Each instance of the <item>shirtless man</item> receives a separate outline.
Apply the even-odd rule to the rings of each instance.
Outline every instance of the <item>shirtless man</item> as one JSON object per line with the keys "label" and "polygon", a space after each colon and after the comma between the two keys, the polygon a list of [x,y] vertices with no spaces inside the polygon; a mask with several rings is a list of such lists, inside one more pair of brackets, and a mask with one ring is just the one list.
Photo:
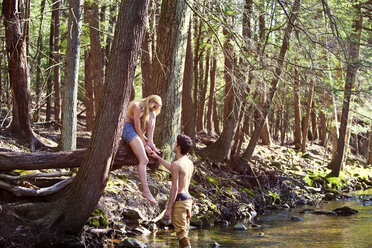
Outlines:
{"label": "shirtless man", "polygon": [[177,238],[181,247],[192,247],[188,238],[189,224],[191,216],[192,198],[188,191],[194,168],[193,162],[187,157],[187,155],[193,145],[191,140],[187,135],[178,134],[176,142],[172,151],[176,154],[176,160],[171,163],[160,157],[154,152],[149,156],[151,156],[159,160],[165,167],[171,171],[172,183],[168,204],[163,218],[168,220],[171,216],[172,223],[175,229]]}

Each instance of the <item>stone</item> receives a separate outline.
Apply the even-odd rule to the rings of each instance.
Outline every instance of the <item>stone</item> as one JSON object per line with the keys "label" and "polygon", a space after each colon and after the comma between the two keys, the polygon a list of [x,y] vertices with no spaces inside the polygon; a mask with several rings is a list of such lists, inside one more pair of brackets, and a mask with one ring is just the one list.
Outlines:
{"label": "stone", "polygon": [[208,248],[209,247],[212,248],[216,248],[221,247],[219,243],[215,242],[213,244],[209,244]]}
{"label": "stone", "polygon": [[350,208],[346,206],[343,206],[345,207],[334,209],[333,212],[334,212],[338,215],[343,216],[348,216],[358,213],[358,211]]}
{"label": "stone", "polygon": [[303,218],[295,216],[292,216],[291,219],[293,221],[302,221],[303,219]]}
{"label": "stone", "polygon": [[247,229],[247,227],[243,224],[236,224],[235,226],[234,224],[234,229],[237,230],[242,231],[246,231]]}
{"label": "stone", "polygon": [[141,214],[137,210],[126,208],[125,210],[124,208],[123,214],[124,218],[130,220],[137,220],[141,219]]}
{"label": "stone", "polygon": [[117,245],[117,247],[121,247],[125,248],[129,247],[130,248],[143,248],[150,247],[145,244],[146,243],[141,242],[136,239],[132,238],[128,238],[124,240]]}

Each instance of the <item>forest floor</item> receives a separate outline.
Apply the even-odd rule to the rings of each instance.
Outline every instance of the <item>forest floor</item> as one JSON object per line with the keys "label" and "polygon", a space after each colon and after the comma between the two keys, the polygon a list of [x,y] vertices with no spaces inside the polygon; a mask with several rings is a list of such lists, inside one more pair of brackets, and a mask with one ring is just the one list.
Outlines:
{"label": "forest floor", "polygon": [[[253,226],[257,215],[269,210],[292,208],[302,205],[310,205],[314,206],[325,200],[332,200],[346,197],[345,192],[372,187],[372,169],[366,165],[363,159],[350,154],[339,178],[328,178],[327,175],[330,171],[327,167],[331,155],[329,150],[313,142],[307,146],[307,152],[303,154],[293,149],[291,145],[282,146],[276,145],[267,146],[257,145],[252,161],[244,173],[238,173],[232,170],[229,164],[214,161],[199,152],[195,153],[191,156],[195,165],[195,171],[190,188],[190,192],[194,200],[191,225],[198,227],[208,227],[216,224],[233,225],[243,220]],[[48,240],[47,244],[40,237],[40,232],[28,227],[25,221],[18,218],[16,214],[2,211],[2,207],[10,202],[25,201],[14,196],[0,188],[0,246],[13,247],[41,247],[59,244],[62,247],[126,247],[123,240],[130,237],[170,228],[170,223],[161,219],[163,210],[165,209],[171,184],[169,172],[161,166],[158,170],[148,172],[148,178],[150,189],[160,204],[154,205],[145,200],[141,195],[139,179],[136,166],[125,166],[121,169],[113,171],[104,193],[99,202],[96,209],[82,231],[78,236],[70,236],[61,240]],[[27,147],[19,141],[8,136],[2,131],[0,135],[0,151],[28,151]],[[57,142],[59,135],[50,129],[41,128],[36,131],[41,135]],[[201,133],[198,137],[197,151],[213,138]],[[89,132],[79,132],[80,147],[86,146],[89,139]],[[26,172],[18,171],[14,173],[22,174]]]}

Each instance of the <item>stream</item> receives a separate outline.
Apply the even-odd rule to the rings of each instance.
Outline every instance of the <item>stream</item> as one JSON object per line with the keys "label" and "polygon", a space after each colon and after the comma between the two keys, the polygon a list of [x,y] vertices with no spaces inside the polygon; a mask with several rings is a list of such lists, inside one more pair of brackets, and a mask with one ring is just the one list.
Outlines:
{"label": "stream", "polygon": [[[255,221],[262,228],[255,228],[249,227],[247,223],[242,223],[248,227],[247,231],[240,231],[234,230],[232,226],[227,227],[223,226],[215,226],[211,228],[205,229],[198,228],[190,230],[189,236],[192,247],[237,247],[241,248],[250,247],[278,247],[282,248],[289,247],[344,248],[372,248],[372,189],[365,191],[359,191],[351,193],[353,199],[324,202],[317,207],[309,206],[299,207],[294,209],[271,211],[257,217]],[[179,247],[175,234],[170,231],[160,231],[155,234],[148,236],[137,237],[137,239],[153,247]],[[309,213],[305,214],[299,212],[304,209],[326,210],[329,211],[343,206],[347,206],[358,211],[358,213],[347,217],[342,216],[317,215]],[[291,220],[292,216],[303,218],[303,221],[295,221]]]}

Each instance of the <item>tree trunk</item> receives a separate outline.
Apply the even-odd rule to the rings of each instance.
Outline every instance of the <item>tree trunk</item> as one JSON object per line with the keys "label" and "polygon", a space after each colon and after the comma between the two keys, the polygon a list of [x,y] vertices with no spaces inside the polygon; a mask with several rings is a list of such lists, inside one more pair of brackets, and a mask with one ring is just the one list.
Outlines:
{"label": "tree trunk", "polygon": [[344,156],[345,139],[349,114],[349,107],[351,99],[352,89],[353,89],[356,76],[359,64],[359,51],[361,34],[363,18],[361,10],[360,2],[354,5],[357,15],[353,21],[352,30],[348,44],[348,53],[346,74],[344,96],[343,103],[341,120],[341,124],[339,130],[339,134],[335,159],[331,165],[332,170],[330,176],[338,177],[341,170]]}
{"label": "tree trunk", "polygon": [[46,95],[47,93],[46,100],[46,121],[50,121],[51,120],[52,112],[52,91],[53,87],[51,74],[53,66],[54,60],[54,41],[55,29],[53,21],[53,10],[52,12],[52,18],[50,27],[49,46],[49,61],[48,61],[50,69],[49,70],[47,81],[47,88]]}
{"label": "tree trunk", "polygon": [[213,122],[214,132],[219,135],[221,134],[220,127],[219,118],[218,118],[217,101],[215,96],[213,99]]}
{"label": "tree trunk", "polygon": [[151,42],[155,42],[151,39],[151,32],[155,32],[154,14],[153,16],[154,11],[152,10],[156,7],[152,0],[151,2],[150,0],[149,13],[148,19],[147,21],[146,28],[142,42],[141,49],[141,64],[142,86],[142,97],[144,98],[150,95],[150,89],[152,70],[152,62],[151,64],[152,59]]}
{"label": "tree trunk", "polygon": [[208,49],[205,61],[205,74],[202,92],[199,103],[198,104],[198,112],[197,127],[197,131],[203,130],[204,128],[204,112],[205,106],[206,94],[208,86],[208,76],[210,72],[209,73],[210,55],[210,49]]}
{"label": "tree trunk", "polygon": [[54,116],[56,122],[60,124],[61,118],[61,103],[60,80],[60,67],[59,63],[61,62],[60,47],[60,0],[53,0],[52,20],[52,24],[54,27]]}
{"label": "tree trunk", "polygon": [[210,76],[210,87],[208,103],[207,117],[207,131],[210,133],[212,133],[212,121],[213,105],[215,98],[215,83],[217,66],[217,62],[216,58],[214,54],[212,54],[212,58]]}
{"label": "tree trunk", "polygon": [[192,139],[195,144],[195,117],[193,109],[194,104],[192,86],[193,88],[193,64],[192,41],[192,23],[190,20],[190,24],[188,32],[188,38],[187,42],[185,62],[184,73],[183,83],[182,98],[182,131]]}
{"label": "tree trunk", "polygon": [[93,76],[92,69],[93,71],[92,63],[92,59],[91,54],[89,49],[86,49],[84,54],[85,68],[85,96],[86,118],[86,130],[89,131],[93,130],[94,124],[94,119],[95,115],[93,93],[93,83],[92,74]]}
{"label": "tree trunk", "polygon": [[[269,91],[269,95],[265,103],[262,113],[262,119],[258,126],[253,133],[250,141],[247,148],[242,156],[244,161],[242,161],[241,166],[245,161],[250,160],[254,150],[263,128],[266,120],[266,116],[267,116],[270,109],[273,98],[276,92],[284,61],[285,55],[288,49],[289,45],[290,35],[292,32],[293,27],[292,25],[295,21],[297,17],[297,13],[299,9],[300,3],[301,0],[295,0],[293,5],[292,10],[290,17],[290,21],[289,21],[285,31],[283,40],[279,55],[277,61],[274,77],[271,83],[271,87]],[[240,169],[236,168],[237,170],[241,169],[240,165]]]}
{"label": "tree trunk", "polygon": [[194,89],[193,93],[194,99],[193,105],[194,103],[194,109],[193,113],[194,117],[194,122],[195,128],[196,130],[196,124],[198,113],[198,104],[199,80],[199,71],[198,67],[199,61],[201,57],[202,52],[200,50],[201,37],[202,29],[202,21],[200,20],[198,26],[198,20],[195,14],[194,24],[195,22],[194,28],[195,30],[194,35],[196,36],[194,40],[195,40],[194,50],[193,65],[193,81]]}
{"label": "tree trunk", "polygon": [[321,145],[325,146],[324,145],[326,144],[327,134],[327,121],[326,116],[322,110],[319,115],[320,115],[320,133],[319,131],[320,135],[319,135],[320,137]]}
{"label": "tree trunk", "polygon": [[76,148],[77,115],[77,101],[78,79],[80,48],[82,13],[81,6],[83,2],[80,0],[68,0],[69,10],[68,27],[69,33],[67,43],[66,59],[65,82],[64,89],[63,112],[62,146],[64,151],[75,150]]}
{"label": "tree trunk", "polygon": [[42,33],[44,17],[45,2],[47,1],[43,0],[41,1],[40,18],[40,23],[37,42],[36,55],[35,54],[36,60],[36,80],[35,84],[36,102],[36,109],[33,115],[33,121],[38,123],[40,116],[41,100],[42,96],[42,92],[43,83],[41,79],[41,61],[43,46],[42,37],[43,37]]}
{"label": "tree trunk", "polygon": [[371,126],[369,134],[369,148],[367,152],[368,155],[367,162],[368,165],[372,165],[372,126]]}
{"label": "tree trunk", "polygon": [[100,36],[99,17],[99,9],[97,3],[86,3],[89,7],[88,6],[89,25],[89,29],[91,49],[92,65],[93,73],[94,91],[95,111],[97,112],[99,108],[100,98],[102,93],[102,89],[104,82],[104,60],[103,51],[101,47],[100,40],[101,40]]}
{"label": "tree trunk", "polygon": [[315,109],[315,102],[313,99],[311,109],[311,114],[312,131],[313,140],[317,140],[318,138],[317,125],[317,121]]}
{"label": "tree trunk", "polygon": [[[52,152],[38,152],[34,153],[16,152],[0,152],[0,171],[23,170],[32,170],[51,169],[72,168],[81,167],[85,155],[87,155],[87,148],[79,149],[74,151]],[[122,142],[119,147],[112,165],[114,169],[118,169],[124,166],[131,166],[138,165],[138,160],[127,143]],[[157,167],[158,163],[157,160],[150,157],[149,167]]]}
{"label": "tree trunk", "polygon": [[181,104],[184,62],[187,40],[187,33],[190,15],[190,11],[186,4],[183,0],[162,0],[160,19],[157,32],[156,55],[153,61],[153,69],[151,89],[151,94],[157,94],[162,98],[163,102],[162,110],[157,118],[154,139],[155,143],[164,151],[164,157],[169,160],[172,156],[173,145],[175,140],[176,134],[180,132],[181,124]]}
{"label": "tree trunk", "polygon": [[295,149],[300,149],[301,147],[302,136],[301,121],[301,113],[299,93],[299,74],[297,69],[295,69],[294,88],[294,117],[295,121],[294,130],[294,141]]}
{"label": "tree trunk", "polygon": [[43,145],[31,129],[31,122],[29,113],[30,105],[30,95],[28,90],[29,86],[29,80],[26,53],[26,46],[23,35],[21,24],[20,15],[22,12],[21,3],[15,0],[4,0],[2,6],[2,11],[4,19],[6,43],[7,44],[8,62],[8,68],[13,99],[13,119],[9,130],[15,135],[26,138],[30,145],[30,149],[33,151]]}
{"label": "tree trunk", "polygon": [[233,76],[234,70],[233,72],[235,54],[234,53],[234,49],[232,45],[231,44],[231,38],[228,30],[225,28],[223,32],[225,37],[226,37],[226,40],[224,44],[224,78],[225,82],[224,103],[224,113],[223,117],[224,121],[227,119],[231,112],[232,106],[228,104],[231,103],[231,99],[234,95],[234,92],[232,92]]}
{"label": "tree trunk", "polygon": [[309,130],[309,122],[311,109],[313,98],[314,85],[312,80],[311,79],[310,88],[308,94],[307,102],[306,115],[304,121],[304,126],[302,135],[301,152],[304,153],[305,153],[306,147],[308,128]]}

